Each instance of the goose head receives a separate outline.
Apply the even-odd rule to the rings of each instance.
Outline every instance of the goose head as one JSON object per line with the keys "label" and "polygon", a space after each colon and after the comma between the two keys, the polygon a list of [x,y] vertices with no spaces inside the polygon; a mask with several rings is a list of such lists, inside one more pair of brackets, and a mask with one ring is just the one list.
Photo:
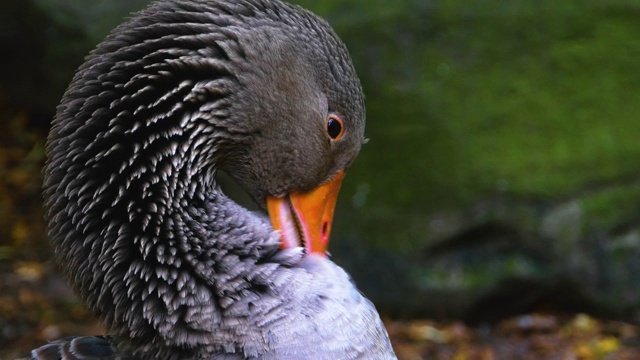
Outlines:
{"label": "goose head", "polygon": [[[365,111],[362,91],[346,49],[333,34],[315,24],[308,35],[295,29],[254,29],[249,33],[242,33],[244,46],[242,64],[236,74],[239,84],[230,99],[229,121],[242,128],[245,138],[230,142],[218,166],[244,187],[260,206],[267,206],[273,225],[282,232],[283,247],[304,246],[310,252],[325,253],[333,210],[342,177],[355,158],[364,142]],[[295,221],[284,221],[293,217]]]}
{"label": "goose head", "polygon": [[[148,358],[210,358],[220,354],[238,354],[242,357],[312,358],[318,347],[326,357],[352,351],[350,358],[376,348],[391,349],[375,309],[358,293],[344,272],[324,257],[339,183],[364,143],[365,112],[362,90],[346,49],[327,23],[301,8],[275,0],[160,0],[119,26],[89,55],[76,74],[60,104],[48,139],[44,186],[50,237],[59,263],[82,300],[101,318],[113,336],[111,345],[125,357]],[[270,222],[239,206],[222,192],[215,179],[221,169],[242,185],[258,204],[269,211]],[[340,323],[345,327],[337,334],[331,332]]]}

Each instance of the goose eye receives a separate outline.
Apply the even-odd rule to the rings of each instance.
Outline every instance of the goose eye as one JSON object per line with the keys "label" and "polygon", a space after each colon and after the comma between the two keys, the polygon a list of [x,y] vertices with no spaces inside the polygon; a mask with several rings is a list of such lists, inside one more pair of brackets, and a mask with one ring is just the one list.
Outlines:
{"label": "goose eye", "polygon": [[336,115],[333,114],[328,116],[326,121],[327,131],[328,135],[334,140],[339,140],[342,136],[344,132],[344,128],[342,120]]}

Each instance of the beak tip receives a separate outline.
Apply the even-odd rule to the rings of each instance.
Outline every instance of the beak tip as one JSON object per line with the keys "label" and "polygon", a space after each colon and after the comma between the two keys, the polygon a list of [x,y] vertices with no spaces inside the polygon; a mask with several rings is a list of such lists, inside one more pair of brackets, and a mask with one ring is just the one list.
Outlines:
{"label": "beak tip", "polygon": [[303,245],[308,254],[314,253],[326,257],[334,212],[341,183],[344,176],[344,170],[340,170],[335,177],[328,182],[310,191],[302,193],[294,192],[283,198],[267,197],[267,206],[273,227],[277,230],[288,229],[295,229],[295,231],[281,231],[281,247],[285,248]]}

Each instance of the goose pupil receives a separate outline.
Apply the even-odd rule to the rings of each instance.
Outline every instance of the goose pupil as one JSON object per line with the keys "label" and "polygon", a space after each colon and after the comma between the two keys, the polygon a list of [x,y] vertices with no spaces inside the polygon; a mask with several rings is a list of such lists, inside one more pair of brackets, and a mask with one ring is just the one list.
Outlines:
{"label": "goose pupil", "polygon": [[338,137],[340,135],[342,128],[340,122],[333,118],[329,118],[328,122],[327,123],[327,130],[330,137],[334,139]]}

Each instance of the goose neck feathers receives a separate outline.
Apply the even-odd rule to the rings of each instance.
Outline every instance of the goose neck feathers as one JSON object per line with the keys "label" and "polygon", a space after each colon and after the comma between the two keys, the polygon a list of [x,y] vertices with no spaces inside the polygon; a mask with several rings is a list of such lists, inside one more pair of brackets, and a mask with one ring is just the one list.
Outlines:
{"label": "goose neck feathers", "polygon": [[[208,1],[160,0],[115,29],[78,70],[59,107],[48,141],[44,188],[50,236],[58,261],[80,296],[115,336],[87,342],[109,346],[116,358],[182,359],[189,358],[372,358],[376,354],[392,354],[387,335],[373,306],[357,292],[346,274],[326,258],[305,254],[301,248],[280,250],[279,236],[267,221],[236,204],[221,192],[216,182],[217,171],[225,170],[263,206],[265,196],[282,196],[292,191],[306,191],[323,183],[351,164],[364,140],[364,96],[345,47],[326,23],[303,9],[274,0]],[[340,114],[346,129],[340,143],[327,138],[325,119],[331,113]]]}

